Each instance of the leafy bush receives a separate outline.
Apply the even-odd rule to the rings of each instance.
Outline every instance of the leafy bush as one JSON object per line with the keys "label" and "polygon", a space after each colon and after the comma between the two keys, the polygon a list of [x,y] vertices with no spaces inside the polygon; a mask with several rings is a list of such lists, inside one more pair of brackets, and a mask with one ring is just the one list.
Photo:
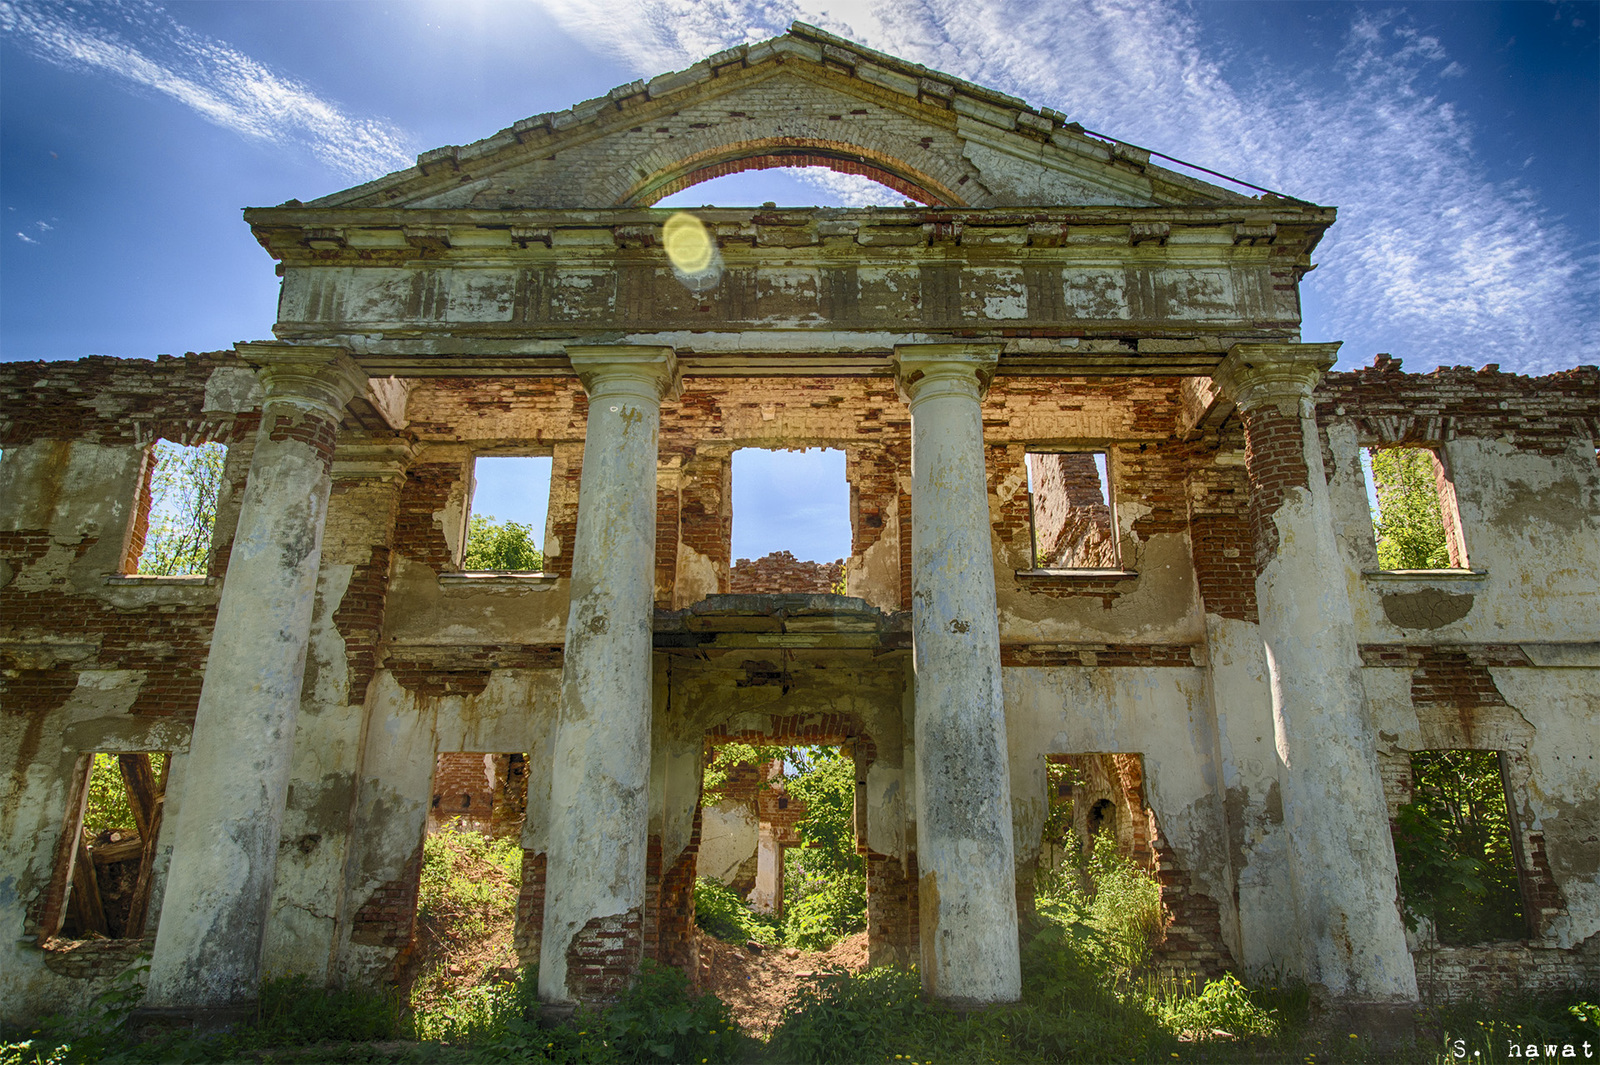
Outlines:
{"label": "leafy bush", "polygon": [[698,877],[694,889],[696,924],[707,933],[721,940],[733,942],[744,942],[752,939],[769,946],[781,944],[782,934],[775,919],[754,913],[742,898],[721,882],[712,878]]}
{"label": "leafy bush", "polygon": [[785,907],[783,934],[784,943],[807,950],[826,950],[841,939],[865,928],[866,893],[864,876],[858,873],[845,872],[836,874],[818,888]]}
{"label": "leafy bush", "polygon": [[1270,1037],[1278,1033],[1279,1019],[1254,1001],[1248,989],[1232,973],[1224,973],[1221,977],[1208,981],[1199,995],[1185,993],[1155,997],[1164,1024],[1173,1030],[1199,1040],[1208,1040],[1219,1032],[1233,1038],[1256,1035]]}

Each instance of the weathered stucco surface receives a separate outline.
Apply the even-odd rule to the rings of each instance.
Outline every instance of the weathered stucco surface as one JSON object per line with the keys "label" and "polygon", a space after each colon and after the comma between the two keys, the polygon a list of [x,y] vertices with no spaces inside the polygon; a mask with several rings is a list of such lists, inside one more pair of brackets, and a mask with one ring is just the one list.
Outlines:
{"label": "weathered stucco surface", "polygon": [[[245,1009],[264,973],[367,986],[390,981],[412,935],[421,849],[441,752],[526,756],[527,789],[516,947],[552,1002],[606,999],[647,956],[694,972],[693,875],[725,866],[726,819],[701,807],[706,748],[728,741],[837,744],[857,765],[856,842],[866,860],[873,959],[921,963],[930,991],[972,1004],[1016,997],[1016,907],[1027,908],[1048,805],[1046,759],[1085,759],[1120,812],[1119,833],[1159,879],[1170,920],[1157,958],[1171,970],[1287,972],[1347,1005],[1398,1005],[1507,987],[1593,986],[1600,977],[1600,625],[1600,373],[1590,366],[1531,380],[1490,368],[1409,375],[1388,355],[1357,373],[1323,373],[1331,346],[1300,344],[1297,284],[1334,211],[1278,196],[1246,197],[1160,169],[1139,149],[1087,136],[1060,116],[797,26],[792,33],[418,159],[417,167],[320,200],[246,212],[285,280],[276,343],[181,358],[0,365],[0,1017],[13,1023],[92,998],[143,951],[154,951],[152,1003],[180,1011]],[[1527,938],[1458,948],[1405,942],[1388,821],[1409,795],[1412,751],[1499,751],[1516,835]],[[846,597],[781,586],[731,595],[732,456],[741,447],[843,449],[850,492]],[[172,753],[145,940],[81,942],[62,937],[85,770],[94,751]],[[870,210],[709,209],[697,212],[721,255],[721,274],[687,286],[664,258],[659,196],[724,172],[773,165],[826,165],[886,181],[927,206]],[[145,531],[150,447],[158,439],[229,447],[207,572],[170,579],[129,574]],[[1442,571],[1379,571],[1359,449],[1396,445],[1433,450],[1458,565]],[[548,455],[552,466],[542,574],[461,572],[475,457]],[[1112,526],[1094,567],[1036,568],[1027,453],[1105,453]],[[345,367],[311,405],[278,397],[267,350]],[[648,387],[612,398],[604,365],[655,365]],[[1256,395],[1260,376],[1298,383]]]}

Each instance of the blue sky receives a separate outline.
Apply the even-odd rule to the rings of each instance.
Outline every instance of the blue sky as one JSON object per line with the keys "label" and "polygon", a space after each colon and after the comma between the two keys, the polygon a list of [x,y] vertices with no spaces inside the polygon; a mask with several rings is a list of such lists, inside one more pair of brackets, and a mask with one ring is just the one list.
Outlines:
{"label": "blue sky", "polygon": [[[1408,368],[1487,363],[1536,374],[1600,360],[1600,2],[1363,3],[1107,0],[1065,4],[1018,0],[630,0],[367,2],[74,3],[0,0],[0,359],[155,356],[270,337],[277,287],[272,264],[239,218],[240,208],[315,197],[407,165],[423,149],[478,139],[525,117],[599,95],[615,85],[683,66],[729,45],[780,33],[794,17],[1061,112],[1092,129],[1341,210],[1304,286],[1307,340],[1344,340],[1343,367],[1368,363],[1379,350],[1402,356]],[[899,196],[844,175],[764,172],[686,189],[678,203],[899,203]],[[832,559],[842,552],[820,544],[811,557]]]}

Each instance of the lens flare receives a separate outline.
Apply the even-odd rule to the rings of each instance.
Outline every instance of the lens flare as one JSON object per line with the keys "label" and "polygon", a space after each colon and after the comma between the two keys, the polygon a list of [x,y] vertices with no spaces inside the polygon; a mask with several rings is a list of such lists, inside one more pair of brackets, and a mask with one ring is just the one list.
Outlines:
{"label": "lens flare", "polygon": [[714,252],[714,246],[710,235],[703,223],[693,215],[686,213],[677,213],[667,220],[663,228],[663,245],[666,253],[673,266],[682,273],[693,276],[705,273],[712,264]]}

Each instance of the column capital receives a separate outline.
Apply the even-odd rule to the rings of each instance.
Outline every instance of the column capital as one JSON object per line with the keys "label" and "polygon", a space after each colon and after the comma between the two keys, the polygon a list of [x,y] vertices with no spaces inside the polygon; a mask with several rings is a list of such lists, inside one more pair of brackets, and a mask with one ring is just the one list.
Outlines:
{"label": "column capital", "polygon": [[1225,397],[1246,412],[1271,403],[1287,411],[1299,412],[1301,400],[1309,397],[1324,372],[1333,365],[1342,342],[1311,344],[1289,342],[1285,343],[1236,343],[1212,373],[1212,379]]}
{"label": "column capital", "polygon": [[938,382],[937,392],[943,393],[953,388],[964,390],[970,388],[974,398],[982,399],[994,374],[1003,345],[980,343],[946,343],[942,344],[904,344],[895,346],[893,352],[897,389],[902,399],[912,402],[924,396],[929,385]]}
{"label": "column capital", "polygon": [[256,367],[265,391],[264,402],[279,398],[306,403],[319,408],[336,420],[342,417],[345,406],[367,385],[367,373],[350,357],[347,348],[330,345],[303,345],[272,342],[239,342],[234,346],[240,356]]}
{"label": "column capital", "polygon": [[567,353],[574,370],[591,398],[599,392],[650,392],[658,403],[663,398],[676,398],[681,389],[681,377],[673,348],[668,346],[623,345],[585,345],[567,347]]}

